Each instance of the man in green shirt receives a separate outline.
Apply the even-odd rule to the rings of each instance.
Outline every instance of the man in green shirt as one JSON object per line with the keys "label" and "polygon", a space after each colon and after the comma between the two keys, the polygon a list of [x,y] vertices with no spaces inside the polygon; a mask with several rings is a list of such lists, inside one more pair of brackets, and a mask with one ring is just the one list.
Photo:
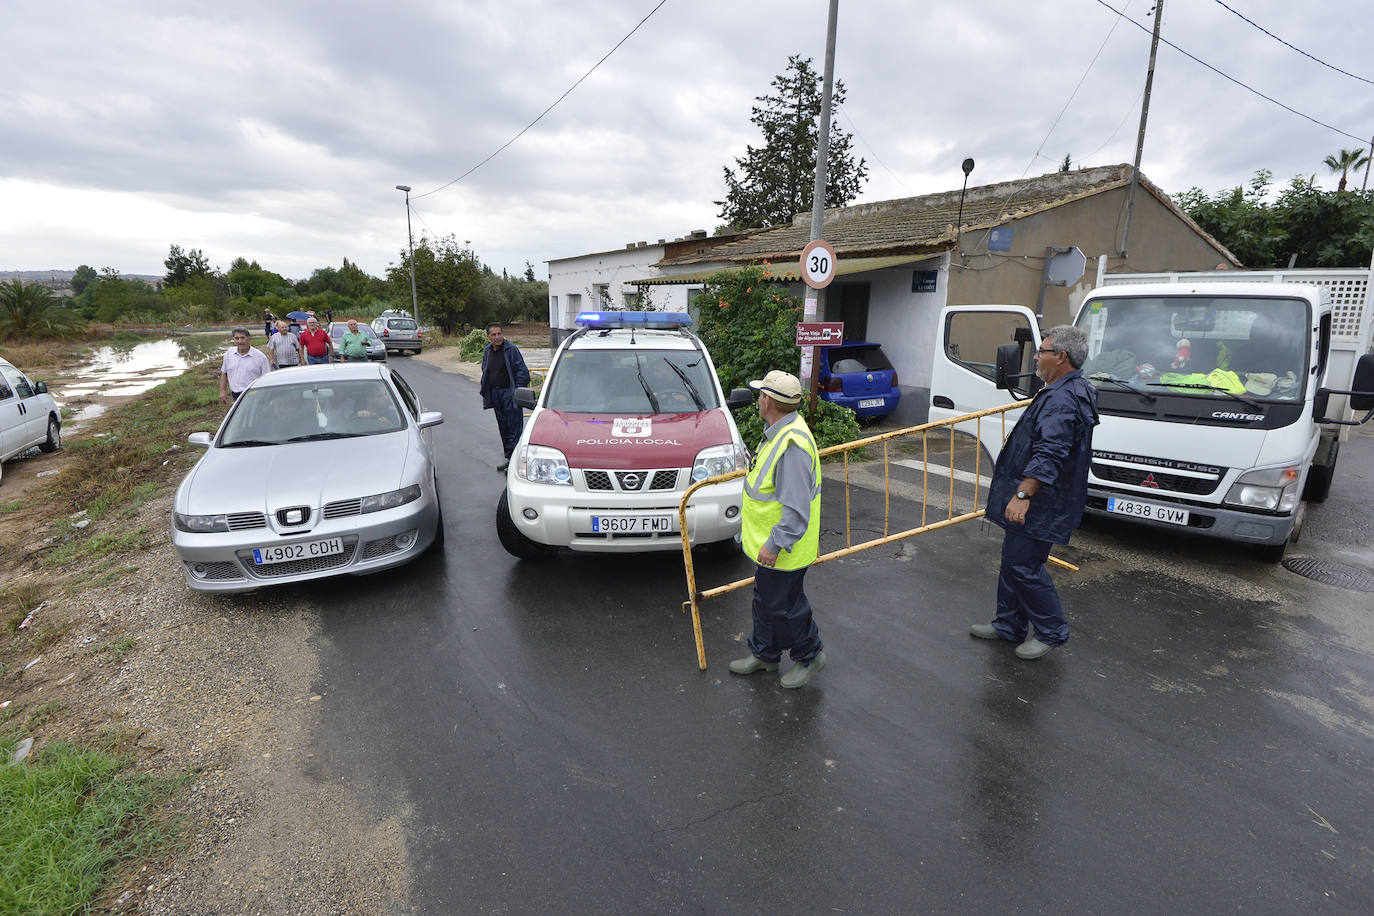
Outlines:
{"label": "man in green shirt", "polygon": [[349,319],[347,323],[348,330],[342,336],[339,351],[345,361],[364,361],[368,358],[367,353],[367,336],[359,330],[357,319]]}

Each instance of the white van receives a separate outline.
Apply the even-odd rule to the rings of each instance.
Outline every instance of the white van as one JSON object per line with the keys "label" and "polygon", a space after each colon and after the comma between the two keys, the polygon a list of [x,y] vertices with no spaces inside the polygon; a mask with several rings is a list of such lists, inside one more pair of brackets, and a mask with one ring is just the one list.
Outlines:
{"label": "white van", "polygon": [[[1074,324],[1088,334],[1089,354],[1082,371],[1096,385],[1101,423],[1094,432],[1086,512],[1194,534],[1253,543],[1262,557],[1277,561],[1300,531],[1303,500],[1322,501],[1328,493],[1339,452],[1339,429],[1374,417],[1374,353],[1352,360],[1332,360],[1332,310],[1324,288],[1296,284],[1203,282],[1108,285],[1090,291],[1083,301]],[[931,420],[944,419],[1029,397],[1039,386],[1028,366],[1042,332],[1030,308],[1006,305],[946,307],[941,316],[943,348],[933,367]],[[1002,446],[1001,423],[983,423],[982,442],[994,459]],[[1327,419],[1332,396],[1350,400],[1336,405],[1341,416]]]}
{"label": "white van", "polygon": [[61,418],[59,409],[44,382],[34,382],[5,359],[0,358],[0,479],[3,479],[4,463],[36,445],[45,452],[57,451],[61,444]]}

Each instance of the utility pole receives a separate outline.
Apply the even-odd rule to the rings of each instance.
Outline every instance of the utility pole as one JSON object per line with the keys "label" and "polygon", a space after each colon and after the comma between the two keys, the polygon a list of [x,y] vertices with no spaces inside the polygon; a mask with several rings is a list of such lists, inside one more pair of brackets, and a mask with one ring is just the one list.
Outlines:
{"label": "utility pole", "polygon": [[420,313],[418,309],[418,299],[415,275],[415,270],[413,250],[413,235],[411,229],[411,224],[409,200],[410,186],[397,184],[396,189],[404,191],[407,217],[408,254],[412,292],[413,315],[418,325],[420,325]]}
{"label": "utility pole", "polygon": [[1370,166],[1371,160],[1374,160],[1374,137],[1372,137],[1370,143],[1370,153],[1366,160],[1366,169],[1361,189],[1362,193],[1367,189],[1368,181],[1370,173]]}
{"label": "utility pole", "polygon": [[[838,0],[829,0],[826,44],[823,74],[823,93],[816,153],[815,181],[813,188],[813,203],[809,238],[812,242],[821,238],[828,174],[828,153],[838,9]],[[803,348],[801,356],[801,380],[803,389],[810,392],[810,413],[814,417],[817,395],[818,377],[814,371],[816,347]],[[818,314],[819,291],[808,286],[804,302],[804,322],[815,322]]]}
{"label": "utility pole", "polygon": [[1121,256],[1126,257],[1133,206],[1138,183],[1155,66],[1164,8],[1164,0],[1156,0],[1154,11],[1155,19],[1139,127],[1137,144],[1120,249]]}

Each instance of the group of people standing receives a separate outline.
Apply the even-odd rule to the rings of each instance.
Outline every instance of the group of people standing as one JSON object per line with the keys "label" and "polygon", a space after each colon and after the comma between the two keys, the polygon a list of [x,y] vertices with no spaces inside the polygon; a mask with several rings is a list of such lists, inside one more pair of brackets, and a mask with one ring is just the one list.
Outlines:
{"label": "group of people standing", "polygon": [[252,347],[249,331],[243,327],[232,329],[234,345],[223,356],[219,384],[221,401],[227,403],[236,398],[254,380],[270,371],[305,365],[324,364],[340,361],[364,361],[368,359],[367,336],[360,329],[356,319],[349,319],[344,333],[336,345],[329,333],[312,314],[306,321],[306,327],[298,333],[291,330],[290,323],[283,319],[276,320],[274,330],[269,320],[265,329],[269,334],[266,346],[267,353]]}

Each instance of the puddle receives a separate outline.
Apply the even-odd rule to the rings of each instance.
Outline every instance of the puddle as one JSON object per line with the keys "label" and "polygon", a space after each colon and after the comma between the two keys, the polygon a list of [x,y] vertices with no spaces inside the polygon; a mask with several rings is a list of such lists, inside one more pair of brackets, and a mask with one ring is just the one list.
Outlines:
{"label": "puddle", "polygon": [[[98,396],[131,396],[145,393],[168,379],[181,375],[192,365],[210,354],[221,351],[226,345],[224,341],[200,337],[105,345],[95,351],[90,362],[74,370],[71,378],[53,393],[60,399],[80,400]],[[104,409],[88,413],[91,405],[81,412],[80,419],[90,419],[100,414]]]}

